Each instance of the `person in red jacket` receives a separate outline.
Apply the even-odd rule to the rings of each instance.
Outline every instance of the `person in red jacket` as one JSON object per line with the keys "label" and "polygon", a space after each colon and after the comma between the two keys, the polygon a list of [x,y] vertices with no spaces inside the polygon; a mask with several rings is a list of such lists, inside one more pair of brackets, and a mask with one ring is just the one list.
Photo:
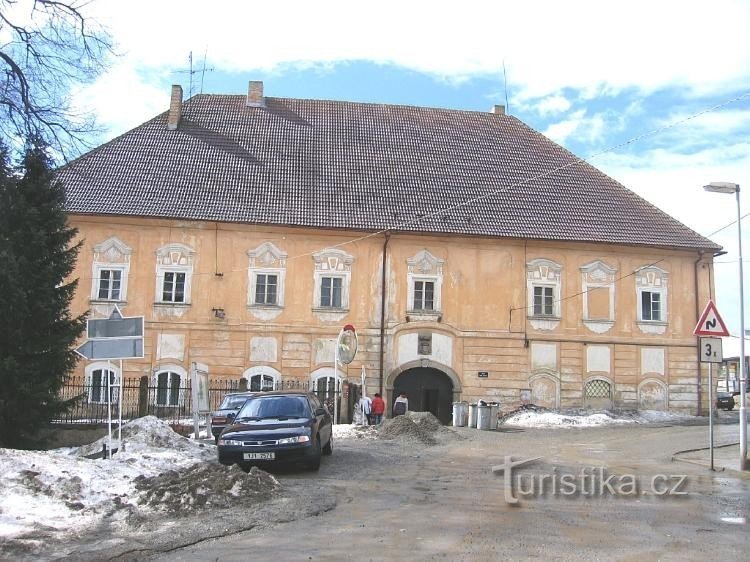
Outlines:
{"label": "person in red jacket", "polygon": [[376,392],[371,403],[371,417],[373,425],[377,425],[381,423],[383,415],[385,408],[385,403],[380,394]]}

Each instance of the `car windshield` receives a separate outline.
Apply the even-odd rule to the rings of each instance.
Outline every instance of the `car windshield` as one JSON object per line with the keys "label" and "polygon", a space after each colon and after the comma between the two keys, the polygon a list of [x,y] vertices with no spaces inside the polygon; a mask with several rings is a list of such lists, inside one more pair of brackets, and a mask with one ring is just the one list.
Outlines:
{"label": "car windshield", "polygon": [[252,399],[247,401],[238,414],[237,418],[290,418],[309,417],[310,411],[306,397],[302,396],[265,396]]}
{"label": "car windshield", "polygon": [[229,395],[224,397],[218,409],[235,409],[239,408],[251,397],[247,395]]}

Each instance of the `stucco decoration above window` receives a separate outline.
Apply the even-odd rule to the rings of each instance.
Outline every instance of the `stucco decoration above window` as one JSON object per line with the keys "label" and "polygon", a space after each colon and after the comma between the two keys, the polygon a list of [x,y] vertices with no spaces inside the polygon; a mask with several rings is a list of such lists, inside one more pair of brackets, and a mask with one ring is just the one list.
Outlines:
{"label": "stucco decoration above window", "polygon": [[444,260],[433,255],[425,248],[407,260],[407,316],[409,321],[420,320],[441,320],[442,308],[442,291]]}
{"label": "stucco decoration above window", "polygon": [[602,261],[598,260],[581,267],[582,280],[583,322],[588,329],[596,333],[605,333],[611,329],[615,321],[615,280],[617,270]]}
{"label": "stucco decoration above window", "polygon": [[552,330],[558,327],[560,320],[560,301],[562,265],[547,259],[539,258],[527,262],[527,316],[532,327],[538,330]]}
{"label": "stucco decoration above window", "polygon": [[313,254],[314,268],[314,282],[313,311],[320,320],[338,322],[344,319],[349,311],[349,300],[352,266],[354,257],[339,249],[326,249]]}
{"label": "stucco decoration above window", "polygon": [[650,265],[638,270],[635,277],[636,289],[637,323],[641,332],[649,334],[661,334],[665,333],[668,322],[668,272],[656,266]]}
{"label": "stucco decoration above window", "polygon": [[271,320],[280,315],[284,306],[284,295],[287,254],[283,252],[271,242],[265,242],[253,250],[247,252],[249,261],[248,270],[248,285],[247,304],[252,315],[261,320]]}
{"label": "stucco decoration above window", "polygon": [[194,265],[195,251],[186,245],[178,243],[172,243],[161,247],[156,252],[157,264],[155,294],[155,304],[159,313],[167,313],[174,316],[182,316],[189,306],[191,301],[192,278]]}
{"label": "stucco decoration above window", "polygon": [[120,239],[114,236],[93,247],[92,272],[92,281],[90,297],[91,308],[96,316],[109,317],[116,303],[121,309],[125,306],[127,299],[128,278],[132,253],[132,249]]}

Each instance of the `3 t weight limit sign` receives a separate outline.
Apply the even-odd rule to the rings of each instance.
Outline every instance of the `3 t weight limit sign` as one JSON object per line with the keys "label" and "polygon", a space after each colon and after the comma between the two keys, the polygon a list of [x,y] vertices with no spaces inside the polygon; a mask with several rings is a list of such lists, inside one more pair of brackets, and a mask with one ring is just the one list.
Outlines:
{"label": "3 t weight limit sign", "polygon": [[700,339],[700,362],[707,363],[720,363],[723,361],[722,346],[722,342],[721,338],[710,338],[704,337]]}

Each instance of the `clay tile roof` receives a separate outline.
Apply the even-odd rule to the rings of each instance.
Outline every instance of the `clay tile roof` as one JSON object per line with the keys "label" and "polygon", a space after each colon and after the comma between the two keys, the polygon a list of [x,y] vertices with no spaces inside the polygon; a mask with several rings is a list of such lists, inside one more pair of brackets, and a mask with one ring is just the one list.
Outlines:
{"label": "clay tile roof", "polygon": [[68,211],[75,214],[120,215],[329,228],[405,231],[611,243],[708,250],[720,248],[512,116],[468,111],[317,100],[265,98],[265,107],[247,107],[242,95],[198,95],[185,102],[178,130],[167,130],[166,112],[59,169],[58,174],[66,186]]}

